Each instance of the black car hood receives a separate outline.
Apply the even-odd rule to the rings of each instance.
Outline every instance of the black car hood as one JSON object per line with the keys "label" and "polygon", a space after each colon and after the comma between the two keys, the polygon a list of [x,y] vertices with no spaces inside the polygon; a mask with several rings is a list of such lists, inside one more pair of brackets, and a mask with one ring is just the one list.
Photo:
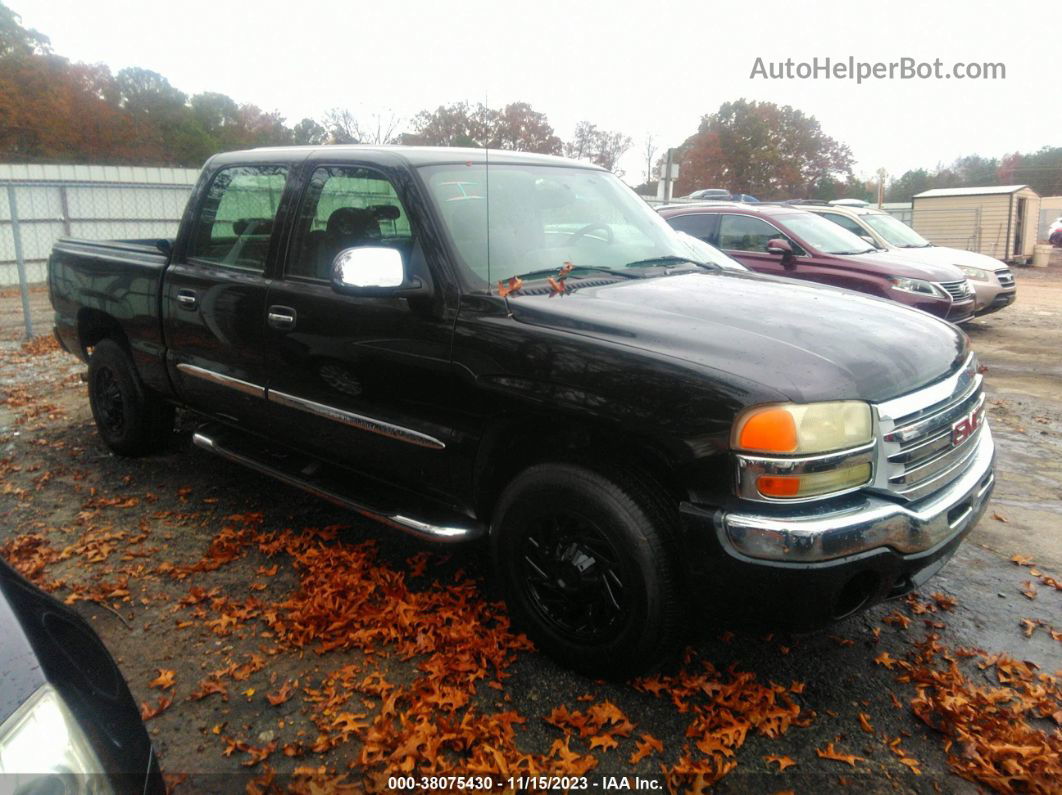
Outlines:
{"label": "black car hood", "polygon": [[967,355],[967,338],[952,326],[928,314],[854,292],[754,274],[697,272],[579,287],[563,297],[519,293],[508,301],[516,321],[559,328],[680,359],[710,370],[754,381],[800,402],[833,399],[887,400],[937,381],[959,367]]}
{"label": "black car hood", "polygon": [[116,664],[91,627],[74,611],[38,589],[0,558],[0,723],[46,682],[54,688],[74,715],[108,775],[108,783],[118,793],[164,792],[165,788],[137,707]]}
{"label": "black car hood", "polygon": [[4,594],[4,581],[11,576],[9,568],[0,560],[0,704],[0,725],[13,714],[18,707],[47,682],[46,675],[17,615]]}

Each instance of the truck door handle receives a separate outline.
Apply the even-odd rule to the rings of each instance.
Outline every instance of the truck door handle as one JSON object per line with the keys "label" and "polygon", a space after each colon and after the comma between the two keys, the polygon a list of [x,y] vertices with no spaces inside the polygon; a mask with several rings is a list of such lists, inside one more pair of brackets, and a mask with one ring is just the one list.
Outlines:
{"label": "truck door handle", "polygon": [[176,299],[180,308],[188,310],[195,310],[198,306],[198,296],[195,291],[187,289],[181,289],[177,291]]}
{"label": "truck door handle", "polygon": [[291,330],[295,327],[296,319],[296,311],[292,308],[284,306],[275,305],[268,308],[267,323],[274,329],[285,331]]}

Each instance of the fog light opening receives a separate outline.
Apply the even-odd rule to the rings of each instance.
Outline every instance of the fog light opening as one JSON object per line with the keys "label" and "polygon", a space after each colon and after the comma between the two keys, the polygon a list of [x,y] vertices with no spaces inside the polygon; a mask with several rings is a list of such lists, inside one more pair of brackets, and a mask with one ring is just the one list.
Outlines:
{"label": "fog light opening", "polygon": [[858,611],[868,603],[878,586],[878,577],[870,571],[864,571],[852,577],[841,590],[834,605],[833,616],[835,620],[847,617]]}

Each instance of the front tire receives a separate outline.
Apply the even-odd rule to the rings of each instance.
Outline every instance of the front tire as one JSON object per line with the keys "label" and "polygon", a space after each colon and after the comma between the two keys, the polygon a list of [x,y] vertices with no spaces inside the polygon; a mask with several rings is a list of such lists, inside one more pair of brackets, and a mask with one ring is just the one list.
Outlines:
{"label": "front tire", "polygon": [[95,346],[89,360],[88,375],[90,405],[99,434],[107,446],[117,454],[133,457],[147,455],[163,448],[172,433],[175,413],[173,406],[145,388],[125,350],[114,340],[104,339]]}
{"label": "front tire", "polygon": [[639,480],[622,472],[609,477],[575,464],[552,463],[533,466],[517,476],[500,497],[491,534],[493,563],[515,624],[543,651],[570,668],[593,677],[625,678],[652,671],[676,651],[681,639],[682,594],[665,503]]}

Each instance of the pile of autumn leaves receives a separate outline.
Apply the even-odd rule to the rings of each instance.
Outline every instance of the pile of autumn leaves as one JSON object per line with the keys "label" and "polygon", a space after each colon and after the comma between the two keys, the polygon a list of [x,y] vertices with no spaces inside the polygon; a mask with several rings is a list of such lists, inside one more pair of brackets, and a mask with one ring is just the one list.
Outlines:
{"label": "pile of autumn leaves", "polygon": [[[408,572],[398,572],[378,562],[374,543],[337,544],[338,527],[269,533],[261,529],[261,515],[232,516],[201,561],[186,567],[167,567],[166,573],[178,579],[223,565],[253,548],[270,558],[289,555],[299,576],[299,587],[283,601],[265,602],[253,596],[239,601],[193,587],[184,603],[205,618],[204,605],[217,616],[206,623],[218,634],[227,634],[247,620],[261,620],[281,646],[324,653],[334,650],[360,650],[363,662],[347,663],[325,677],[319,686],[302,688],[318,733],[312,743],[258,747],[227,737],[227,752],[244,751],[252,763],[262,761],[275,752],[291,757],[327,752],[353,738],[361,748],[351,766],[360,772],[362,787],[384,791],[389,775],[581,776],[596,768],[598,761],[590,751],[607,751],[633,737],[632,765],[664,752],[662,741],[642,731],[613,703],[586,696],[586,706],[571,711],[560,705],[545,720],[560,733],[545,754],[526,753],[518,747],[515,728],[527,720],[510,706],[504,684],[518,653],[532,649],[526,637],[512,632],[502,605],[483,600],[479,585],[459,571],[451,583],[414,591],[406,579],[424,574],[430,558],[427,552],[410,558]],[[759,684],[752,674],[730,670],[724,673],[690,655],[680,673],[637,680],[634,687],[672,702],[679,711],[690,715],[690,743],[676,765],[661,767],[675,789],[714,783],[737,765],[735,754],[751,731],[774,737],[810,721],[784,686]],[[392,654],[415,665],[416,677],[407,684],[392,683],[379,671],[374,658]],[[222,692],[217,676],[202,681],[194,698]],[[504,708],[485,709],[491,690]],[[276,573],[276,567],[263,567],[259,573]]]}

